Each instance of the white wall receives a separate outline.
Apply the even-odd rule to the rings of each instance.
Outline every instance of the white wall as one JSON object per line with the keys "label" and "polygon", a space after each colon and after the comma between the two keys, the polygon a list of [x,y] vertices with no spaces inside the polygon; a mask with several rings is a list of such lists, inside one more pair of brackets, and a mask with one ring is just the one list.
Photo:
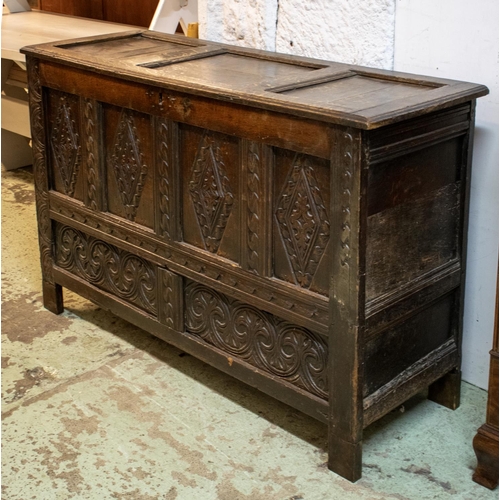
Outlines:
{"label": "white wall", "polygon": [[392,68],[393,52],[394,0],[280,0],[277,20],[276,51],[325,59],[354,64],[367,65],[388,69]]}
{"label": "white wall", "polygon": [[276,42],[276,20],[278,5],[278,0],[257,0],[253,1],[237,0],[198,0],[199,28],[199,36],[203,39],[274,51]]}
{"label": "white wall", "polygon": [[200,38],[258,48],[327,59],[343,62],[437,76],[486,84],[492,93],[478,101],[472,183],[463,354],[463,379],[483,388],[487,387],[488,352],[491,346],[494,309],[495,282],[498,248],[498,0],[348,0],[199,0]]}
{"label": "white wall", "polygon": [[390,69],[393,61],[394,15],[394,0],[198,0],[200,38],[275,51]]}
{"label": "white wall", "polygon": [[498,0],[397,0],[396,9],[394,69],[485,84],[490,88],[490,95],[477,100],[476,128],[471,189],[471,195],[463,347],[463,379],[486,389],[492,337],[498,246],[498,185],[499,153],[498,149],[499,123],[498,96],[499,92],[498,73],[498,29],[499,11]]}

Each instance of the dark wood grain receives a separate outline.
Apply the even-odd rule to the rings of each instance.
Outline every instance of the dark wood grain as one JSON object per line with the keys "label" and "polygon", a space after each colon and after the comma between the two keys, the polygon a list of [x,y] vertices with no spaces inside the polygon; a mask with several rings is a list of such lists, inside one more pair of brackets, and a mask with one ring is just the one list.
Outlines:
{"label": "dark wood grain", "polygon": [[409,196],[405,202],[368,218],[367,287],[367,296],[371,299],[407,283],[432,270],[451,262],[456,258],[458,250],[458,227],[457,223],[459,208],[458,193],[459,185],[449,184],[443,188],[427,194],[413,201]]}
{"label": "dark wood grain", "polygon": [[83,196],[85,205],[96,211],[102,211],[106,205],[104,196],[106,191],[105,185],[104,166],[104,147],[103,143],[102,130],[99,125],[102,121],[102,106],[99,102],[83,97],[80,103],[81,113],[81,123],[80,130],[82,141],[83,185]]}
{"label": "dark wood grain", "polygon": [[153,17],[155,11],[158,4],[158,0],[143,0],[140,2],[133,0],[102,0],[103,18],[105,20],[122,24],[130,24],[136,26],[149,26]]}
{"label": "dark wood grain", "polygon": [[[480,85],[359,67],[307,58],[273,54],[262,51],[203,41],[196,43],[201,57],[193,57],[193,52],[181,59],[172,53],[172,64],[168,63],[168,57],[164,58],[165,64],[149,68],[142,63],[151,61],[149,53],[142,58],[105,58],[97,57],[92,48],[93,41],[99,44],[98,51],[102,52],[104,37],[82,40],[86,52],[77,51],[78,42],[57,42],[39,46],[35,49],[23,48],[25,52],[35,52],[38,57],[48,60],[58,60],[74,67],[86,67],[112,77],[118,73],[125,79],[144,83],[156,82],[161,88],[165,83],[174,91],[187,91],[195,95],[215,98],[219,101],[231,102],[307,118],[315,119],[369,130],[466,103],[489,92],[487,88]],[[316,95],[323,88],[329,88],[330,84],[345,86],[348,93],[360,91],[359,106],[344,107],[332,97],[332,92],[324,92],[312,103],[303,93]],[[202,72],[197,65],[207,63],[217,68],[213,58],[236,55],[241,64],[234,64],[224,73],[230,73],[223,78],[215,71]],[[156,39],[182,46],[186,45],[184,37],[138,32],[124,35],[122,39]],[[284,66],[289,70],[295,69],[299,74],[288,75],[285,88],[298,90],[287,92],[281,91],[285,79],[278,70]],[[366,102],[364,95],[369,96],[371,87],[375,92],[381,85],[384,89],[375,101]],[[116,43],[119,35],[109,37],[110,43]],[[410,94],[405,90],[401,93],[392,89],[411,89]],[[232,78],[233,73],[240,74],[240,78]],[[310,141],[316,142],[316,137],[312,134]]]}
{"label": "dark wood grain", "polygon": [[73,0],[69,1],[65,0],[39,0],[39,7],[41,10],[68,15],[98,19],[104,19],[103,14],[103,4],[102,0]]}
{"label": "dark wood grain", "polygon": [[83,200],[84,177],[82,170],[83,143],[82,139],[81,126],[83,122],[80,111],[80,105],[78,97],[72,94],[50,91],[47,96],[50,112],[47,127],[49,135],[50,152],[48,157],[50,173],[56,190],[79,200]]}
{"label": "dark wood grain", "polygon": [[429,388],[429,398],[454,409],[459,404],[460,354],[465,277],[467,221],[475,98],[488,91],[482,86],[278,54],[150,32],[132,32],[43,45],[23,50],[28,54],[38,220],[45,306],[56,313],[63,309],[61,286],[65,286],[213,366],[328,424],[328,468],[355,482],[361,475],[363,429],[416,393]]}
{"label": "dark wood grain", "polygon": [[371,337],[365,346],[364,386],[363,391],[365,397],[374,392],[392,380],[400,373],[443,344],[448,340],[450,333],[450,317],[453,306],[454,294],[443,299],[399,324],[385,330],[377,335]]}
{"label": "dark wood grain", "polygon": [[330,287],[329,376],[331,381],[329,399],[330,406],[328,444],[329,458],[328,467],[352,481],[358,480],[361,476],[361,446],[363,423],[363,401],[361,372],[363,359],[362,344],[364,325],[364,259],[366,227],[366,204],[358,201],[363,198],[362,191],[366,183],[365,155],[362,148],[360,131],[350,129],[336,128],[332,130],[333,142],[337,147],[333,149],[331,163],[336,166],[331,175],[331,222],[335,232],[332,239],[332,253],[331,272],[333,277]]}
{"label": "dark wood grain", "polygon": [[38,0],[38,5],[31,6],[46,11],[82,17],[98,19],[116,23],[147,27],[149,26],[153,17],[155,11],[158,4],[158,0],[146,0],[139,3],[131,0]]}

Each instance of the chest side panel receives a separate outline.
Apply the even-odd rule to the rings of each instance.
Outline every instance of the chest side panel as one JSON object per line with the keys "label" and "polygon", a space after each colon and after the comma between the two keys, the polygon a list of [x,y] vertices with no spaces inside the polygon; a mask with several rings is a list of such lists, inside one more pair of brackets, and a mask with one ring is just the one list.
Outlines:
{"label": "chest side panel", "polygon": [[405,385],[411,391],[412,379],[423,378],[433,371],[444,373],[458,364],[460,341],[459,333],[464,224],[471,115],[470,106],[465,105],[376,131],[369,134],[370,158],[367,192],[366,292],[367,304],[364,392],[367,405],[383,402],[396,387]]}

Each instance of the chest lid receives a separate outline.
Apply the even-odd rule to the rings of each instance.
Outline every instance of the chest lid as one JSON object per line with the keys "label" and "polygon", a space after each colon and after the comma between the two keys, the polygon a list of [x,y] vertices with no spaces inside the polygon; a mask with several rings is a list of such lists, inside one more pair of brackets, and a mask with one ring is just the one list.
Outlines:
{"label": "chest lid", "polygon": [[179,35],[167,35],[151,31],[135,31],[24,47],[23,53],[59,63],[121,78],[156,85],[162,88],[186,92],[304,117],[366,129],[370,129],[471,100],[488,93],[488,89],[482,85],[414,75],[238,47],[189,38]]}

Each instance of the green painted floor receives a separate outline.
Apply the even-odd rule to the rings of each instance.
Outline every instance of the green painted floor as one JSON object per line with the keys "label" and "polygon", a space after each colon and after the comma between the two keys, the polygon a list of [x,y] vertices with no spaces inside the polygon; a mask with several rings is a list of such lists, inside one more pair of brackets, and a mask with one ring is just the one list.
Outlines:
{"label": "green painted floor", "polygon": [[470,480],[476,460],[470,442],[485,418],[486,392],[463,383],[462,405],[455,413],[418,396],[365,431],[363,478],[354,485],[330,472],[326,467],[326,426],[234,380],[65,290],[65,313],[56,317],[42,307],[32,174],[28,168],[2,174],[2,500],[96,499],[145,500],[324,500],[452,499],[477,500],[498,498],[498,490],[491,492]]}

